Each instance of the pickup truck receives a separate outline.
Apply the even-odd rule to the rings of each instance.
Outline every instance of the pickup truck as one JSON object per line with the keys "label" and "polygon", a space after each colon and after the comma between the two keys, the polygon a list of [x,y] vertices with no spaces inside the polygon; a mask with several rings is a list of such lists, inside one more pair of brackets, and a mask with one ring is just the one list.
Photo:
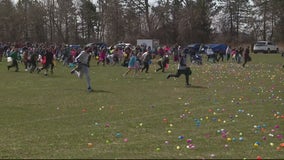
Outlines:
{"label": "pickup truck", "polygon": [[255,53],[278,53],[279,51],[278,47],[273,42],[269,41],[258,41],[254,44],[253,51]]}

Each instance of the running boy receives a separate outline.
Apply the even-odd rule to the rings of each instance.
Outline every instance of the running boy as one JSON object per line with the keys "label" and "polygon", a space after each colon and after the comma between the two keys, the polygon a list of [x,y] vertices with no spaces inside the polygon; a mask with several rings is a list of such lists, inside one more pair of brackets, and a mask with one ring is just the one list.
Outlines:
{"label": "running boy", "polygon": [[189,76],[190,76],[192,72],[190,68],[190,67],[187,66],[186,57],[187,56],[183,53],[179,58],[179,60],[178,69],[176,74],[169,74],[167,77],[168,80],[171,77],[178,77],[176,78],[180,77],[181,74],[184,74],[185,76],[186,83],[186,87],[190,87],[191,86],[189,82]]}

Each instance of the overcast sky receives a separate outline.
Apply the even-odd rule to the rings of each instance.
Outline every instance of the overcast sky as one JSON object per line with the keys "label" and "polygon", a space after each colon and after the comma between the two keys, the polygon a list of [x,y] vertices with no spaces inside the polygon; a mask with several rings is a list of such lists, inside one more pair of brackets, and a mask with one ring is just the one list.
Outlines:
{"label": "overcast sky", "polygon": [[[151,5],[155,3],[157,1],[155,0],[149,0],[149,2]],[[11,0],[15,3],[17,3],[19,1],[17,0]],[[96,3],[97,0],[90,0],[94,2],[92,3]]]}

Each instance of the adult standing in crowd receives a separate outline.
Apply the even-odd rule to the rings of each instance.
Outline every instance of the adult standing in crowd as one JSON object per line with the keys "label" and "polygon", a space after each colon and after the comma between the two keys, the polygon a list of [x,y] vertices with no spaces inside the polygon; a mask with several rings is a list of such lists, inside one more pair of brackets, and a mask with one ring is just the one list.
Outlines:
{"label": "adult standing in crowd", "polygon": [[229,46],[227,46],[226,51],[226,60],[229,61],[231,53],[231,47]]}
{"label": "adult standing in crowd", "polygon": [[224,59],[224,56],[226,53],[220,49],[217,53],[218,55],[217,63],[218,62],[221,60],[223,63]]}
{"label": "adult standing in crowd", "polygon": [[239,65],[241,62],[242,57],[244,49],[242,47],[238,47],[240,48],[236,51],[236,60]]}
{"label": "adult standing in crowd", "polygon": [[252,60],[251,59],[251,58],[249,54],[250,52],[250,47],[248,46],[244,52],[243,58],[244,56],[244,62],[242,66],[245,67],[246,63]]}
{"label": "adult standing in crowd", "polygon": [[212,60],[212,61],[214,64],[217,60],[216,55],[211,47],[208,47],[206,50],[207,57],[207,61]]}

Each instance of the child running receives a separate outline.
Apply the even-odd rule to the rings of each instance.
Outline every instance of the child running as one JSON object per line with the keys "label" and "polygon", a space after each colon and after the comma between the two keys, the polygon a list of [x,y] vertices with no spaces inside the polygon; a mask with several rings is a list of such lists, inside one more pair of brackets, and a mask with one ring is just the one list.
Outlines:
{"label": "child running", "polygon": [[176,74],[169,74],[167,77],[168,80],[171,77],[178,77],[176,78],[180,77],[181,74],[184,74],[185,76],[186,83],[186,87],[190,87],[191,86],[189,82],[189,76],[190,76],[192,72],[190,68],[190,67],[187,66],[186,58],[186,54],[183,53],[180,57],[179,60],[178,69]]}
{"label": "child running", "polygon": [[12,59],[12,64],[8,66],[7,67],[8,70],[13,67],[17,68],[16,69],[15,72],[18,72],[19,71],[18,60],[21,60],[21,58],[18,48],[15,47],[12,51],[12,54],[10,56]]}
{"label": "child running", "polygon": [[127,72],[123,74],[123,77],[125,77],[129,72],[133,70],[134,72],[134,76],[135,76],[138,70],[137,69],[139,66],[138,67],[139,63],[138,65],[139,62],[137,60],[136,54],[131,52],[131,56],[128,64],[128,68]]}
{"label": "child running", "polygon": [[75,72],[78,76],[80,78],[82,78],[84,74],[86,76],[87,86],[87,91],[90,92],[94,92],[94,91],[91,86],[91,81],[89,71],[90,62],[91,58],[91,54],[90,53],[91,51],[89,47],[85,47],[83,51],[75,58],[75,62],[79,63],[78,64],[78,67],[73,73]]}

